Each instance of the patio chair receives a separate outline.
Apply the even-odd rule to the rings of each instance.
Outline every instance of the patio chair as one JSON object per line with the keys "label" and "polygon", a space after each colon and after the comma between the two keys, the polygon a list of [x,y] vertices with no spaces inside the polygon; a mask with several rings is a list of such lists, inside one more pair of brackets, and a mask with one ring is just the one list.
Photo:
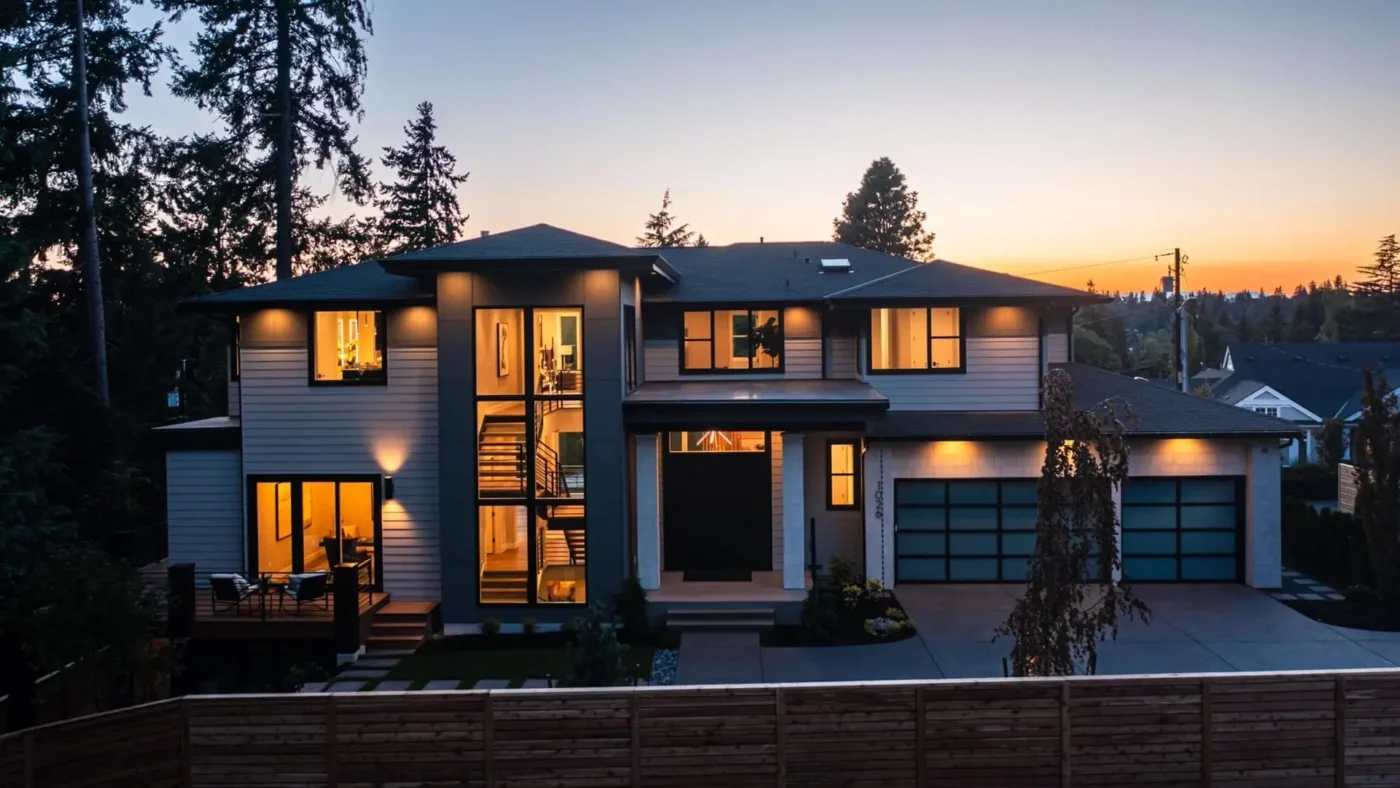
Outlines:
{"label": "patio chair", "polygon": [[[209,579],[212,591],[211,600],[211,612],[219,613],[219,605],[223,605],[223,610],[233,609],[238,616],[243,613],[243,603],[259,593],[259,586],[250,583],[239,574],[212,574]],[[252,601],[248,603],[249,612],[252,612]]]}
{"label": "patio chair", "polygon": [[329,574],[323,572],[311,573],[293,574],[289,576],[287,585],[282,590],[284,601],[289,598],[296,603],[296,611],[299,615],[302,605],[313,605],[319,601],[323,609],[329,609],[331,597],[328,591]]}

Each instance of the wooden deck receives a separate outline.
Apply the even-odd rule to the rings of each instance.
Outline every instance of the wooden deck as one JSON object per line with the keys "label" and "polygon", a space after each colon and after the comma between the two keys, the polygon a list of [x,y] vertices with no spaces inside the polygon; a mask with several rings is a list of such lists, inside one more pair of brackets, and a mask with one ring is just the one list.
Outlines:
{"label": "wooden deck", "polygon": [[[333,633],[333,605],[324,609],[319,602],[311,605],[304,604],[298,614],[293,603],[285,602],[279,610],[277,593],[264,596],[265,609],[253,598],[251,613],[246,600],[241,613],[220,603],[218,612],[212,612],[210,604],[212,591],[200,590],[191,635],[197,638],[308,639],[331,638]],[[372,603],[368,595],[360,594],[360,614],[361,618],[379,611],[390,604],[390,594],[375,592]]]}

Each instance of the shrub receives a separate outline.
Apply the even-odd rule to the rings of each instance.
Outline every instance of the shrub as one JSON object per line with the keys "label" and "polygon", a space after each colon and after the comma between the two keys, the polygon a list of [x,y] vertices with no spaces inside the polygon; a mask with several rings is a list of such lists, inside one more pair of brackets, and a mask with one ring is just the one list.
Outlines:
{"label": "shrub", "polygon": [[577,619],[577,632],[576,641],[568,646],[567,653],[570,666],[570,674],[564,682],[566,686],[579,687],[606,687],[619,686],[627,676],[624,660],[627,648],[618,642],[615,630],[601,605],[593,605],[585,617]]}
{"label": "shrub", "polygon": [[536,634],[538,630],[538,626],[536,620],[531,617],[525,619],[522,623],[522,633],[527,636],[532,636]]}
{"label": "shrub", "polygon": [[638,578],[633,576],[627,578],[612,600],[612,610],[614,618],[619,621],[625,634],[634,642],[642,641],[648,638],[651,633],[646,590],[641,586]]}
{"label": "shrub", "polygon": [[1289,498],[1284,501],[1281,514],[1282,555],[1285,564],[1338,588],[1357,586],[1374,587],[1368,546],[1359,524],[1351,515],[1326,509],[1319,511],[1299,500]]}
{"label": "shrub", "polygon": [[481,633],[485,636],[490,637],[494,637],[500,633],[501,627],[501,623],[498,618],[488,617],[483,620],[481,624]]}
{"label": "shrub", "polygon": [[888,638],[912,628],[912,623],[905,612],[897,607],[890,607],[885,612],[883,616],[867,619],[863,626],[865,632],[873,637]]}
{"label": "shrub", "polygon": [[835,589],[828,584],[819,582],[812,585],[803,603],[801,614],[802,625],[814,641],[821,642],[831,639],[836,635],[839,625],[840,614]]}
{"label": "shrub", "polygon": [[832,556],[829,560],[829,567],[827,575],[828,580],[835,588],[844,588],[851,585],[860,585],[864,583],[864,577],[857,564],[852,560],[839,556]]}
{"label": "shrub", "polygon": [[566,643],[573,643],[577,641],[578,635],[581,628],[581,621],[577,616],[566,620],[561,625],[560,631]]}

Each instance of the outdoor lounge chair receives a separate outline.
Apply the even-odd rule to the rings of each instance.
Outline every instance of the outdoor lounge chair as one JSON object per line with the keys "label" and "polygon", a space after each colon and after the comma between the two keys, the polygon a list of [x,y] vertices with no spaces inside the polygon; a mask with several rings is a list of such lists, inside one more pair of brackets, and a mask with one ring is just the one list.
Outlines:
{"label": "outdoor lounge chair", "polygon": [[[234,574],[212,574],[209,579],[212,591],[211,602],[211,612],[218,613],[220,604],[224,605],[223,610],[234,609],[236,614],[242,614],[244,601],[253,597],[259,593],[259,586],[251,584],[240,575]],[[252,602],[249,602],[249,612],[252,612]]]}
{"label": "outdoor lounge chair", "polygon": [[322,572],[313,573],[293,574],[289,576],[287,585],[282,589],[284,602],[288,598],[296,603],[296,612],[300,613],[301,607],[305,604],[314,604],[319,601],[324,609],[329,609],[331,596],[328,592],[328,586],[329,574]]}

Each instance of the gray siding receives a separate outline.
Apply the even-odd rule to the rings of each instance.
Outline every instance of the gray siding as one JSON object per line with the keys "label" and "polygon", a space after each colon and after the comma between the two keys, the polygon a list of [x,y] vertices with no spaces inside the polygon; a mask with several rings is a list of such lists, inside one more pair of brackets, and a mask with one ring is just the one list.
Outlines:
{"label": "gray siding", "polygon": [[395,477],[395,501],[386,501],[382,511],[383,571],[385,590],[401,599],[439,599],[438,394],[437,348],[398,347],[390,334],[387,386],[308,386],[306,347],[245,348],[241,380],[243,392],[242,434],[245,474],[387,474]]}
{"label": "gray siding", "polygon": [[[806,433],[804,444],[804,507],[808,521],[815,520],[814,546],[809,546],[809,555],[814,556],[818,565],[828,569],[831,556],[840,556],[859,563],[862,555],[863,515],[860,510],[828,510],[826,497],[828,468],[827,445],[829,440],[856,440],[858,453],[861,437],[860,433],[814,433]],[[858,456],[856,461],[859,468],[861,460]]]}
{"label": "gray siding", "polygon": [[211,573],[243,572],[246,528],[243,515],[240,459],[238,451],[190,451],[169,451],[166,456],[167,532],[169,563],[194,563],[198,585],[202,586]]}
{"label": "gray siding", "polygon": [[240,416],[240,391],[241,385],[240,381],[230,380],[228,383],[228,391],[227,410],[229,416]]}
{"label": "gray siding", "polygon": [[966,372],[959,374],[872,374],[867,376],[867,383],[890,399],[890,410],[962,410],[969,411],[1038,410],[1039,360],[1039,345],[1037,337],[968,337],[966,341]]}
{"label": "gray siding", "polygon": [[1051,331],[1045,337],[1047,361],[1052,364],[1069,362],[1069,342],[1067,334],[1063,331]]}
{"label": "gray siding", "polygon": [[857,354],[857,338],[853,335],[828,336],[829,351],[830,355],[828,364],[827,377],[833,379],[853,379],[858,377]]}
{"label": "gray siding", "polygon": [[[745,380],[817,379],[822,377],[822,343],[819,313],[807,307],[787,307],[784,313],[784,371],[780,373],[743,373],[738,376]],[[688,380],[735,380],[736,374],[705,375],[680,373],[679,341],[674,327],[665,330],[657,326],[647,328],[652,333],[643,342],[645,380],[650,382]],[[675,321],[680,319],[680,312],[668,310],[648,310],[648,319],[658,321]]]}

